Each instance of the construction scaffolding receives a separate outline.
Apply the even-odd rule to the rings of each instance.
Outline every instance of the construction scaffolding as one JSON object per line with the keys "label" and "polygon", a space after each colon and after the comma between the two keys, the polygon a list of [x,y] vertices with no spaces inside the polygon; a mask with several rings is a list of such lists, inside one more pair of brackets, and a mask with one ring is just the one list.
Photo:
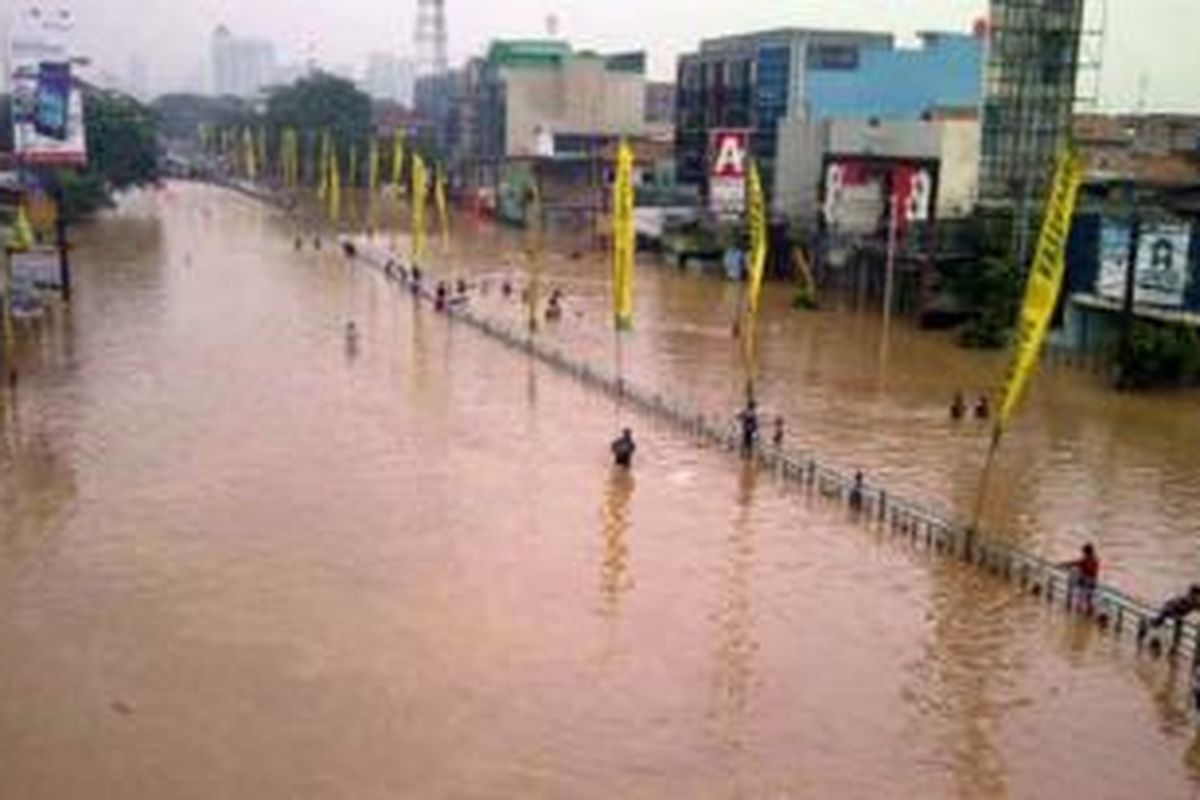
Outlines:
{"label": "construction scaffolding", "polygon": [[447,44],[448,37],[445,10],[445,0],[417,0],[417,18],[415,30],[415,42],[417,58],[417,76],[440,75],[448,69]]}
{"label": "construction scaffolding", "polygon": [[1011,209],[1014,217],[1013,250],[1020,263],[1027,263],[1033,228],[1058,150],[1069,139],[1076,102],[1089,94],[1079,92],[1081,75],[1098,73],[1103,41],[1104,0],[1095,0],[1090,4],[1101,9],[1085,23],[1086,0],[991,0],[987,57],[985,75],[980,181],[980,199],[986,207]]}

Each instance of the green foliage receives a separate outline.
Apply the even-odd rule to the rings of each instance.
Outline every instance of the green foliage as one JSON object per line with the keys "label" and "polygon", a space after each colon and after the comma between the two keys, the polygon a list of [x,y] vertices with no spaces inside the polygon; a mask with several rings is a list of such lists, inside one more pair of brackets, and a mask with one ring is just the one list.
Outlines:
{"label": "green foliage", "polygon": [[1004,214],[977,214],[961,233],[963,247],[976,254],[976,259],[943,267],[944,284],[968,318],[959,336],[960,345],[976,348],[1000,348],[1007,344],[1018,312],[1024,277],[1009,251],[1012,227],[1012,218]]}
{"label": "green foliage", "polygon": [[258,120],[252,107],[246,100],[234,97],[217,97],[189,94],[166,94],[153,101],[152,107],[159,121],[159,133],[167,139],[192,141],[198,138],[198,132],[200,124],[207,124],[217,128],[239,128],[258,125]]}
{"label": "green foliage", "polygon": [[152,111],[132,97],[121,93],[92,89],[84,93],[84,107],[88,160],[84,170],[58,170],[55,177],[63,191],[64,209],[68,219],[77,219],[111,204],[113,192],[154,183],[159,179],[157,132],[157,121]]}
{"label": "green foliage", "polygon": [[1194,329],[1182,326],[1159,324],[1139,320],[1135,323],[1127,350],[1119,348],[1114,358],[1119,371],[1119,382],[1122,387],[1132,389],[1200,384],[1200,337]]}
{"label": "green foliage", "polygon": [[964,346],[978,348],[1000,348],[1006,345],[1019,308],[1019,302],[1022,285],[1022,275],[1011,259],[994,255],[988,256],[960,271],[952,290],[972,313],[969,321],[960,334],[959,340]]}
{"label": "green foliage", "polygon": [[370,97],[356,88],[352,82],[329,74],[317,72],[290,85],[272,90],[267,101],[266,122],[273,129],[294,128],[299,131],[330,131],[340,150],[349,147],[350,143],[358,143],[360,160],[366,156],[365,143],[370,135],[372,127],[372,113]]}

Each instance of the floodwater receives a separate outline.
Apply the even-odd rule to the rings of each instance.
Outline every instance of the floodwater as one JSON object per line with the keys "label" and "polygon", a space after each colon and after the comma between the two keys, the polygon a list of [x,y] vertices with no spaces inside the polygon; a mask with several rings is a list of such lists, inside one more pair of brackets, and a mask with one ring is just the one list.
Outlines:
{"label": "floodwater", "polygon": [[[1114,393],[1103,376],[1050,362],[1035,378],[1019,415],[1002,442],[988,485],[982,520],[988,530],[1055,561],[1075,557],[1084,541],[1096,542],[1107,579],[1152,603],[1200,578],[1200,391],[1152,394]],[[897,321],[885,332],[877,308],[855,309],[844,299],[828,298],[829,310],[816,313],[790,311],[787,286],[768,283],[763,306],[757,391],[765,419],[784,417],[788,445],[815,453],[820,460],[867,473],[868,480],[965,522],[974,516],[991,434],[990,422],[950,420],[948,409],[955,391],[963,391],[970,407],[982,393],[997,394],[1007,367],[1008,353],[970,351],[954,346],[951,334],[921,331]],[[741,346],[731,333],[741,287],[712,277],[700,278],[643,254],[637,277],[635,334],[622,345],[623,370],[631,379],[711,414],[733,415],[743,402],[746,373]],[[542,261],[543,297],[553,285],[566,291],[566,314],[562,323],[545,325],[541,333],[613,370],[616,350],[609,320],[606,265],[585,250],[587,236],[576,233]],[[522,260],[513,254],[513,234],[465,223],[449,261],[449,272],[483,270],[524,280]],[[482,303],[494,313],[524,318],[518,299],[503,303],[494,290]]]}
{"label": "floodwater", "polygon": [[[273,212],[220,190],[179,185],[129,199],[115,215],[79,231],[77,301],[25,338],[19,394],[0,411],[0,798],[790,797],[1193,797],[1200,786],[1200,747],[1182,677],[1090,625],[1022,597],[1012,588],[859,527],[840,510],[642,417],[414,303],[398,288],[326,250],[293,252],[290,227]],[[982,432],[945,423],[941,397],[965,356],[897,329],[883,370],[866,356],[873,330],[865,317],[796,317],[772,307],[765,352],[765,400],[786,410],[796,441],[860,461],[895,482],[960,502],[968,453],[937,471],[938,456],[979,445]],[[1123,399],[1107,410],[1084,380],[1056,374],[1034,394],[1028,425],[1005,455],[996,508],[1027,501],[1029,537],[1073,507],[1123,502],[1147,543],[1124,533],[1148,584],[1170,576],[1175,515],[1196,500],[1168,482],[1149,506],[1150,469],[1186,477],[1196,465],[1164,414]],[[725,336],[726,286],[644,270],[638,328],[624,355],[631,373],[706,403],[737,395],[738,365]],[[547,263],[568,286],[568,315],[557,334],[612,357],[600,310],[583,262]],[[634,426],[640,444],[632,475],[611,470],[605,445],[622,423]],[[470,245],[503,261],[505,237],[481,229]],[[1086,473],[1090,447],[1110,446],[1111,470]],[[1142,443],[1119,422],[1159,432]],[[362,333],[351,348],[342,330],[351,318]],[[1051,455],[1035,456],[1041,441],[1065,442]],[[1186,400],[1170,398],[1161,408],[1189,414]],[[1085,399],[1053,400],[1062,384]],[[958,379],[983,381],[987,364]]]}

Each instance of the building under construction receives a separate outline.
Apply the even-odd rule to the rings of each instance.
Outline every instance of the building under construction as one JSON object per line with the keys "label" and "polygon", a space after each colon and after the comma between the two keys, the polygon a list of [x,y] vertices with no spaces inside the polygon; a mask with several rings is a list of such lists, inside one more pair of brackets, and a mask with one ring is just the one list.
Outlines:
{"label": "building under construction", "polygon": [[1040,204],[1050,178],[1055,156],[1070,134],[1080,72],[1088,63],[1081,60],[1081,46],[1085,37],[1085,0],[991,0],[985,75],[980,181],[980,199],[985,206],[1013,208],[1017,221],[1014,248],[1022,260],[1028,248],[1030,221]]}

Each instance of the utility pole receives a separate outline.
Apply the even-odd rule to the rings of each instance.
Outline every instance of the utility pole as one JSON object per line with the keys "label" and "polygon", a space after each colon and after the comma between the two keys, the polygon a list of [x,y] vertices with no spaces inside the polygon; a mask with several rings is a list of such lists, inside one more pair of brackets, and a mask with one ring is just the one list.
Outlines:
{"label": "utility pole", "polygon": [[55,178],[53,185],[53,196],[56,209],[55,220],[56,242],[59,258],[61,289],[63,300],[67,302],[71,301],[73,280],[69,253],[70,247],[68,239],[68,227],[66,219],[65,194],[60,182]]}
{"label": "utility pole", "polygon": [[1129,238],[1127,248],[1125,281],[1122,310],[1120,349],[1120,373],[1118,377],[1118,388],[1127,388],[1126,368],[1132,357],[1132,341],[1135,322],[1136,279],[1138,249],[1142,224],[1141,216],[1137,208],[1134,183],[1132,178],[1125,191],[1126,216],[1129,226]]}

